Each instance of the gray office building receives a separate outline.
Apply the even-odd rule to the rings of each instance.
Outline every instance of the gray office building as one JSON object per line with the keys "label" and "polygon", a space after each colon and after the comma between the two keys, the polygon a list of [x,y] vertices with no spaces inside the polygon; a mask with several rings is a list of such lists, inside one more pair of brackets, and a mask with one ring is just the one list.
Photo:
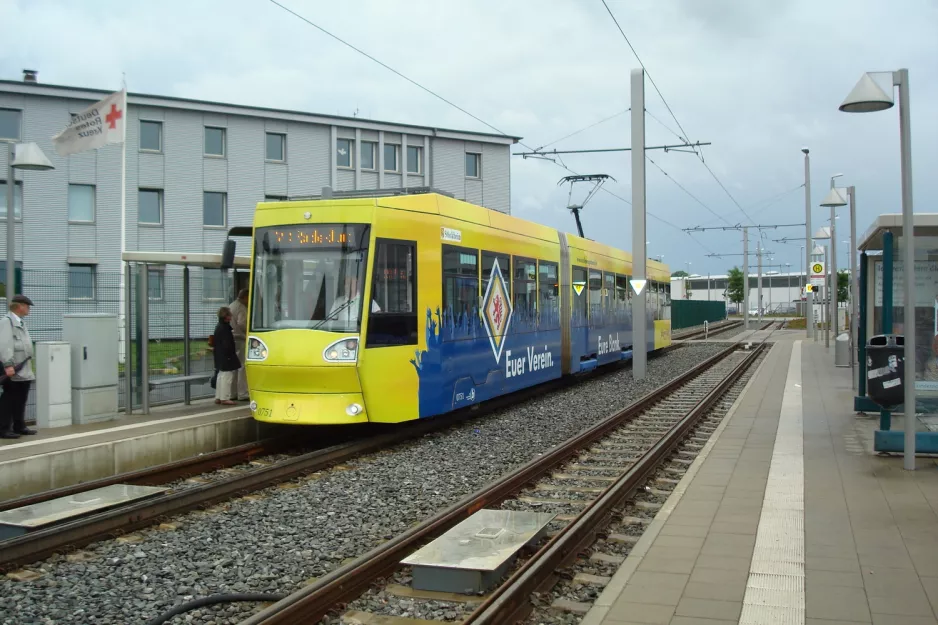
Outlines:
{"label": "gray office building", "polygon": [[[128,251],[220,252],[228,227],[251,224],[255,205],[262,200],[315,195],[328,185],[336,190],[394,189],[431,186],[491,209],[510,213],[510,148],[516,137],[160,96],[130,93],[128,97],[126,159],[126,244]],[[0,81],[0,141],[36,141],[56,168],[46,172],[19,172],[16,184],[16,259],[41,320],[33,320],[40,340],[58,339],[55,327],[64,313],[83,311],[116,312],[120,266],[121,150],[119,144],[62,158],[56,153],[50,139],[68,125],[70,117],[111,92],[102,90],[49,85],[38,82],[36,73],[26,71],[22,80]],[[209,311],[228,298],[221,272],[193,270],[192,301]],[[165,303],[168,326],[175,326],[169,282],[179,269],[154,267],[149,274],[150,301]],[[0,231],[5,232],[7,150],[0,150]],[[0,281],[4,280],[5,263],[0,261]],[[0,235],[0,249],[4,248],[5,234]]]}

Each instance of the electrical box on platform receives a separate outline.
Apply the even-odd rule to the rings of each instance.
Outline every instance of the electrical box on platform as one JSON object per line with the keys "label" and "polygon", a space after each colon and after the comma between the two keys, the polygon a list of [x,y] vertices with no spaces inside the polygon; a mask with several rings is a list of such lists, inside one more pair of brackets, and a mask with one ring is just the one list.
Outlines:
{"label": "electrical box on platform", "polygon": [[36,359],[33,367],[36,372],[36,413],[38,426],[42,429],[72,425],[71,388],[71,362],[70,347],[67,342],[38,342],[36,346]]}
{"label": "electrical box on platform", "polygon": [[116,416],[118,408],[118,319],[116,315],[106,314],[66,314],[63,319],[63,338],[71,344],[72,418],[74,425],[112,419]]}

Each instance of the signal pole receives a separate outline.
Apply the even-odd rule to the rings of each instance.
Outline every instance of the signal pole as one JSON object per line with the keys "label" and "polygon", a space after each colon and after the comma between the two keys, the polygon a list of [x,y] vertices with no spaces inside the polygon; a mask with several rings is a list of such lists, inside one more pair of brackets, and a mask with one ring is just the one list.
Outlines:
{"label": "signal pole", "polygon": [[631,153],[632,193],[632,228],[633,288],[637,297],[633,300],[632,369],[634,380],[642,380],[646,377],[647,357],[647,318],[645,282],[646,278],[646,217],[645,124],[644,85],[644,69],[633,69],[630,76],[631,100]]}

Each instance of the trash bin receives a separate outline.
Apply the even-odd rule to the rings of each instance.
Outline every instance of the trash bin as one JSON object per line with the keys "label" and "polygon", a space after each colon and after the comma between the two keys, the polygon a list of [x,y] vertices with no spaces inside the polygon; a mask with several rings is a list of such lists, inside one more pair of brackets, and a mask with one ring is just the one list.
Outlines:
{"label": "trash bin", "polygon": [[836,337],[835,344],[835,367],[850,367],[850,337],[848,333],[844,332]]}
{"label": "trash bin", "polygon": [[904,400],[903,376],[904,372],[904,335],[877,335],[870,338],[866,347],[867,361],[867,394],[873,402],[885,409],[891,409],[902,404]]}

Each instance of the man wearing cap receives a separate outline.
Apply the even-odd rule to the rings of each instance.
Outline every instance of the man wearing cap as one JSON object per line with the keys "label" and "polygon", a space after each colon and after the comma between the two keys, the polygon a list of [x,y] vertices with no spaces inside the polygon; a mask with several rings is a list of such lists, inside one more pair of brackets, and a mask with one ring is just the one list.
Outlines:
{"label": "man wearing cap", "polygon": [[2,395],[0,395],[0,438],[11,439],[18,438],[22,435],[32,435],[38,433],[25,425],[25,412],[30,386],[35,377],[31,363],[33,356],[33,346],[31,338],[23,320],[29,313],[33,303],[27,296],[15,295],[9,306],[10,312],[0,318],[0,364],[3,368],[2,381]]}
{"label": "man wearing cap", "polygon": [[248,399],[248,392],[245,365],[245,355],[247,335],[247,313],[248,289],[241,289],[238,294],[237,299],[229,305],[232,317],[231,325],[236,347],[236,353],[241,363],[241,367],[233,378],[230,397],[243,401]]}

